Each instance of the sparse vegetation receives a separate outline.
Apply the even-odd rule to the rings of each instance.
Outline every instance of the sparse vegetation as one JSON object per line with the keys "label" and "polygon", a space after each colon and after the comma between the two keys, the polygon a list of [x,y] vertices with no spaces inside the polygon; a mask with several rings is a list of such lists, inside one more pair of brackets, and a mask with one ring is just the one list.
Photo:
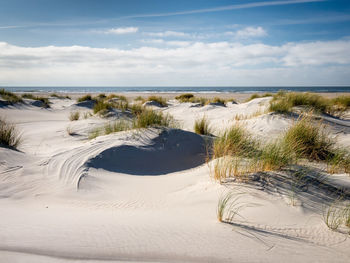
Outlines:
{"label": "sparse vegetation", "polygon": [[226,101],[225,100],[218,97],[214,97],[213,99],[207,101],[207,104],[220,104],[224,106],[225,106]]}
{"label": "sparse vegetation", "polygon": [[152,101],[156,102],[163,107],[166,107],[167,105],[166,99],[162,97],[158,96],[150,96],[149,98],[148,96],[148,101]]}
{"label": "sparse vegetation", "polygon": [[53,93],[49,95],[51,96],[49,97],[52,97],[60,99],[71,99],[71,97],[67,95],[66,96],[55,94],[57,93]]}
{"label": "sparse vegetation", "polygon": [[193,100],[194,96],[192,93],[183,93],[185,94],[181,94],[175,97],[175,99],[179,100],[181,102],[193,102],[190,100]]}
{"label": "sparse vegetation", "polygon": [[132,126],[130,122],[125,120],[120,120],[113,122],[109,123],[104,126],[104,131],[106,135],[112,133],[123,131],[131,129]]}
{"label": "sparse vegetation", "polygon": [[74,121],[79,120],[80,116],[80,112],[78,111],[73,111],[75,112],[71,112],[69,116],[69,120],[72,121]]}
{"label": "sparse vegetation", "polygon": [[332,230],[337,230],[342,223],[344,219],[344,208],[342,208],[339,206],[337,201],[335,202],[324,209],[323,216],[324,221],[328,228],[329,228]]}
{"label": "sparse vegetation", "polygon": [[22,140],[20,135],[15,125],[7,122],[4,118],[1,117],[0,120],[0,146],[2,146],[12,148],[17,148],[20,144]]}
{"label": "sparse vegetation", "polygon": [[169,115],[163,115],[163,113],[154,111],[152,110],[146,109],[141,112],[141,113],[137,115],[133,125],[134,128],[143,128],[159,126],[169,127],[173,127],[175,126],[175,122],[173,118]]}
{"label": "sparse vegetation", "polygon": [[333,151],[335,142],[327,136],[325,128],[321,123],[317,124],[313,124],[310,117],[304,116],[288,129],[284,137],[284,143],[289,150],[295,153],[297,158],[305,158],[311,160],[320,161],[324,161],[333,155]]}
{"label": "sparse vegetation", "polygon": [[195,121],[194,128],[195,133],[203,135],[209,135],[211,134],[209,124],[209,122],[205,116],[202,117],[202,118]]}
{"label": "sparse vegetation", "polygon": [[24,101],[20,98],[20,97],[13,93],[5,90],[6,89],[0,89],[0,96],[6,101],[11,104],[20,103]]}
{"label": "sparse vegetation", "polygon": [[32,95],[34,94],[28,93],[24,93],[23,95],[22,93],[22,98],[29,99],[33,100],[40,101],[44,104],[41,105],[45,108],[50,108],[50,103],[49,99],[45,97],[40,97]]}
{"label": "sparse vegetation", "polygon": [[112,106],[110,103],[107,103],[102,100],[98,100],[95,104],[93,108],[93,110],[94,114],[99,113],[103,115],[104,114],[113,107]]}
{"label": "sparse vegetation", "polygon": [[144,102],[145,100],[142,96],[138,96],[133,100],[136,101]]}
{"label": "sparse vegetation", "polygon": [[124,131],[132,129],[132,122],[125,120],[121,119],[123,120],[119,120],[112,122],[107,123],[105,126],[94,129],[89,133],[89,139],[93,139],[99,136],[106,135],[117,132]]}
{"label": "sparse vegetation", "polygon": [[226,222],[231,223],[236,216],[240,216],[239,211],[247,205],[239,201],[239,200],[242,196],[243,193],[239,193],[229,192],[228,193],[222,194],[219,199],[218,201],[217,212],[217,217],[220,222]]}
{"label": "sparse vegetation", "polygon": [[78,102],[90,101],[93,100],[91,95],[89,94],[85,95],[84,96],[77,99],[77,103]]}
{"label": "sparse vegetation", "polygon": [[305,93],[301,93],[281,91],[274,95],[272,100],[270,102],[270,111],[281,113],[288,113],[292,111],[293,107],[300,106],[304,107],[308,110],[312,110],[319,113],[325,113],[333,115],[341,115],[344,111],[349,110],[350,104],[350,96],[340,96],[336,98],[332,99],[328,99],[317,94]]}
{"label": "sparse vegetation", "polygon": [[126,102],[128,101],[126,97],[122,95],[111,94],[107,96],[106,99],[109,100],[115,98],[122,101]]}
{"label": "sparse vegetation", "polygon": [[256,150],[257,145],[257,141],[253,139],[249,132],[244,129],[243,126],[236,124],[226,131],[225,131],[223,135],[217,138],[214,142],[213,150],[214,158],[225,156],[225,155],[251,157]]}
{"label": "sparse vegetation", "polygon": [[265,171],[274,171],[279,170],[284,167],[292,163],[293,158],[293,154],[289,151],[281,140],[277,140],[277,141],[270,143],[266,144],[261,151],[261,154],[257,157],[257,162],[259,162],[260,168],[260,170]]}
{"label": "sparse vegetation", "polygon": [[260,98],[260,95],[256,93],[253,94],[245,101],[248,102],[254,99],[259,98]]}

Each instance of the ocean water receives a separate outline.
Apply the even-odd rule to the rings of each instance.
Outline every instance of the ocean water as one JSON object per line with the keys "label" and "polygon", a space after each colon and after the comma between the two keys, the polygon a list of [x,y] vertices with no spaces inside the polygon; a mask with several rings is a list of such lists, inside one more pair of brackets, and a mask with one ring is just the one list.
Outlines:
{"label": "ocean water", "polygon": [[231,92],[243,93],[262,92],[276,92],[280,90],[303,92],[309,91],[310,92],[350,92],[350,86],[314,86],[280,87],[276,86],[270,87],[197,87],[150,87],[75,87],[67,87],[69,86],[60,87],[8,87],[4,86],[0,88],[4,88],[13,92],[64,92],[87,93],[91,93],[96,92],[100,93],[107,92],[142,92],[146,93],[151,92],[155,93],[176,92],[208,93]]}

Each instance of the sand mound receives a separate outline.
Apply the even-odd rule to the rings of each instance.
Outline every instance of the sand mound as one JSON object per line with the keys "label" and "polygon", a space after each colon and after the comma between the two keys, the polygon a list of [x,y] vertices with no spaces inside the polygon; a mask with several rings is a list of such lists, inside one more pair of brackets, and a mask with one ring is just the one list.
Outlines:
{"label": "sand mound", "polygon": [[173,130],[164,130],[156,137],[148,141],[144,144],[138,145],[121,145],[109,148],[105,150],[87,162],[87,166],[92,168],[103,169],[114,172],[131,174],[136,175],[158,175],[190,169],[205,163],[206,150],[204,141],[202,137],[196,134],[181,130],[175,129]]}

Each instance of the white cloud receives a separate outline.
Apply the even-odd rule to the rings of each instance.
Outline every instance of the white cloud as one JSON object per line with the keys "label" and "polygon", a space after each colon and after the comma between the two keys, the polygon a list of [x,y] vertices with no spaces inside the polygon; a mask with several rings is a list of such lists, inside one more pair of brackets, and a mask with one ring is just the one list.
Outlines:
{"label": "white cloud", "polygon": [[116,35],[127,34],[134,33],[138,32],[138,27],[122,27],[118,28],[113,28],[106,31],[105,32],[105,33],[110,34],[118,34]]}
{"label": "white cloud", "polygon": [[263,28],[259,26],[260,27],[247,27],[243,29],[235,31],[236,32],[228,31],[230,32],[225,32],[225,35],[232,36],[233,36],[238,39],[243,39],[252,38],[263,37],[267,35],[267,33]]}
{"label": "white cloud", "polygon": [[166,31],[162,32],[148,32],[144,34],[155,37],[190,37],[190,34],[184,33],[185,32],[171,31]]}
{"label": "white cloud", "polygon": [[139,85],[143,86],[152,85],[349,85],[350,66],[349,39],[333,41],[318,41],[306,43],[290,43],[278,46],[259,44],[253,44],[245,45],[240,43],[218,42],[213,43],[189,42],[179,43],[161,40],[166,45],[159,47],[144,47],[129,49],[97,48],[78,46],[59,47],[55,46],[35,47],[22,47],[0,42],[0,85]]}

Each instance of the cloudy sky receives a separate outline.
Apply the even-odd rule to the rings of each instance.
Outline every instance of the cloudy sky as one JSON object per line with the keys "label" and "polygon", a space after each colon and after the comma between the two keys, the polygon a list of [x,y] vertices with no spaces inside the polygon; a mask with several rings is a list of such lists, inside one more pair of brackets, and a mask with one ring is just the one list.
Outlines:
{"label": "cloudy sky", "polygon": [[155,0],[129,0],[125,1],[101,0],[97,1],[81,0],[0,0],[0,86],[218,86],[277,86],[310,85],[350,85],[350,0],[342,0],[179,0],[175,1]]}

